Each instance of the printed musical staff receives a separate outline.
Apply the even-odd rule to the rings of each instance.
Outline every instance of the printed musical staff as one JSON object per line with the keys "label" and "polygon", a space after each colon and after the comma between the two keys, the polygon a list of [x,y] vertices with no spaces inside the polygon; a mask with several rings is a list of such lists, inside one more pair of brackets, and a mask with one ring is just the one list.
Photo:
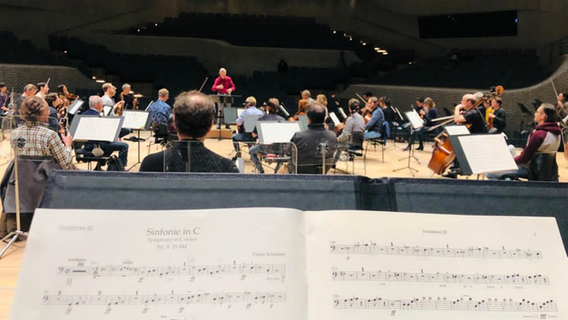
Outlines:
{"label": "printed musical staff", "polygon": [[333,301],[335,309],[380,309],[425,310],[452,311],[474,311],[529,312],[558,312],[557,307],[555,302],[551,300],[543,302],[530,301],[525,299],[518,301],[507,299],[500,300],[496,299],[474,300],[473,298],[467,297],[453,300],[445,298],[419,298],[404,300],[399,299],[367,298],[353,297],[351,298],[335,298]]}
{"label": "printed musical staff", "polygon": [[211,293],[205,292],[203,293],[184,294],[142,295],[47,295],[44,296],[42,302],[44,305],[55,306],[59,305],[72,307],[77,306],[90,305],[88,306],[99,305],[109,306],[140,305],[144,306],[151,305],[173,305],[206,304],[237,304],[241,303],[250,304],[269,304],[286,302],[286,293],[258,292],[226,293]]}
{"label": "printed musical staff", "polygon": [[335,281],[373,281],[396,282],[413,282],[436,283],[452,283],[475,284],[521,285],[550,285],[550,281],[548,277],[539,274],[533,275],[521,275],[517,274],[505,275],[466,274],[442,273],[422,273],[394,272],[390,271],[384,272],[380,271],[332,271],[332,279]]}
{"label": "printed musical staff", "polygon": [[286,264],[245,264],[207,265],[200,265],[160,267],[137,267],[129,264],[103,267],[90,266],[58,267],[58,276],[75,277],[90,276],[95,278],[104,277],[163,277],[168,276],[172,277],[181,276],[205,276],[228,275],[259,275],[284,276],[286,273]]}
{"label": "printed musical staff", "polygon": [[461,249],[447,247],[443,248],[399,246],[389,245],[391,246],[382,246],[372,243],[357,243],[350,245],[344,245],[330,244],[330,252],[333,254],[342,254],[349,255],[356,254],[379,255],[414,256],[437,257],[468,258],[481,258],[504,259],[542,259],[543,257],[540,251],[514,249],[510,250],[504,248],[500,249],[491,249],[484,247]]}

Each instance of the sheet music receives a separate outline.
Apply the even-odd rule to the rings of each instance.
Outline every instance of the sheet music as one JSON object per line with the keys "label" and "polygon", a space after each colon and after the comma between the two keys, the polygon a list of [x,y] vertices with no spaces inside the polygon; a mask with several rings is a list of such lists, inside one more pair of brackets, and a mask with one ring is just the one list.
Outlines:
{"label": "sheet music", "polygon": [[79,141],[86,141],[90,140],[99,141],[106,141],[110,142],[114,141],[118,131],[121,119],[117,117],[81,117],[79,121],[80,121],[74,134],[73,139]]}
{"label": "sheet music", "polygon": [[470,135],[470,132],[465,125],[453,125],[451,126],[445,126],[444,128],[449,135]]}
{"label": "sheet music", "polygon": [[195,320],[218,319],[306,319],[307,303],[304,238],[302,232],[302,213],[294,210],[270,209],[175,211],[94,211],[37,209],[34,219],[33,235],[28,242],[9,320],[114,319],[190,319]]}
{"label": "sheet music", "polygon": [[123,116],[124,116],[123,128],[138,129],[144,129],[146,126],[148,119],[149,114],[148,112],[138,111],[125,111]]}
{"label": "sheet music", "polygon": [[405,112],[405,114],[412,125],[415,129],[422,127],[424,122],[423,119],[421,119],[419,114],[414,110],[413,111]]}
{"label": "sheet music", "polygon": [[493,135],[466,135],[457,137],[459,140],[473,174],[479,174],[512,170],[516,170],[517,166],[503,136],[495,134]]}
{"label": "sheet music", "polygon": [[289,142],[296,132],[300,132],[300,126],[299,122],[288,122],[282,123],[261,121],[257,123],[257,127],[261,144],[284,143]]}
{"label": "sheet music", "polygon": [[337,116],[334,112],[330,112],[329,115],[333,122],[335,126],[337,126],[341,123],[340,122]]}
{"label": "sheet music", "polygon": [[75,101],[69,106],[69,110],[68,112],[73,115],[75,115],[79,109],[80,109],[84,102],[83,100],[79,100],[79,99]]}
{"label": "sheet music", "polygon": [[566,257],[555,218],[498,217],[368,212],[361,211],[306,212],[306,228],[308,259],[310,320],[423,319],[563,319],[566,315],[566,282],[563,274],[566,269]]}
{"label": "sheet music", "polygon": [[112,106],[103,106],[103,112],[104,116],[108,116],[111,112],[113,108]]}

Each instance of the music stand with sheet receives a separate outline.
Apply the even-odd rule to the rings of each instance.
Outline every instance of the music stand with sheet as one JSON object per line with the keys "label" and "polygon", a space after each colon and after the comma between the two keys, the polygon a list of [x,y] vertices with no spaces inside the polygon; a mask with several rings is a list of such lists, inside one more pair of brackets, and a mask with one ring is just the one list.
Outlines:
{"label": "music stand with sheet", "polygon": [[150,130],[151,122],[151,113],[146,111],[132,110],[125,110],[123,114],[124,121],[123,122],[122,127],[137,131],[137,136],[136,141],[138,145],[138,152],[137,163],[133,164],[128,170],[129,171],[134,167],[141,163],[140,155],[141,151],[140,143],[145,140],[140,137],[141,130]]}
{"label": "music stand with sheet", "polygon": [[228,107],[224,109],[224,117],[225,123],[234,124],[236,124],[236,120],[238,119],[238,108]]}
{"label": "music stand with sheet", "polygon": [[257,123],[257,130],[260,144],[285,143],[289,142],[296,132],[300,132],[300,126],[299,122],[281,122],[265,121],[261,121]]}
{"label": "music stand with sheet", "polygon": [[113,142],[117,140],[124,120],[124,117],[102,117],[91,115],[77,115],[74,119],[73,123],[71,124],[70,131],[74,141],[85,141],[108,142]]}
{"label": "music stand with sheet", "polygon": [[75,115],[80,109],[84,103],[84,101],[79,99],[77,100],[75,100],[68,108],[68,113],[72,115]]}
{"label": "music stand with sheet", "polygon": [[108,106],[103,106],[103,115],[105,116],[109,116],[113,108],[114,107]]}
{"label": "music stand with sheet", "polygon": [[467,135],[453,135],[449,137],[452,146],[461,168],[462,174],[467,175],[475,174],[479,175],[482,174],[516,170],[517,166],[503,135],[497,134],[471,134]]}
{"label": "music stand with sheet", "polygon": [[216,111],[217,126],[219,127],[219,131],[218,140],[221,140],[222,136],[221,130],[221,122],[228,124],[228,122],[225,122],[224,109],[229,105],[234,103],[235,99],[243,96],[237,95],[215,94],[208,95],[212,101],[217,104],[217,113]]}

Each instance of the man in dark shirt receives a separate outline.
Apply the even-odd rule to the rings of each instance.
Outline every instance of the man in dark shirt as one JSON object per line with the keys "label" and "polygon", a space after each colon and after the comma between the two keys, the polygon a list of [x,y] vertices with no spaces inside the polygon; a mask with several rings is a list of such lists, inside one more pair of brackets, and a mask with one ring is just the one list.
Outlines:
{"label": "man in dark shirt", "polygon": [[488,118],[493,119],[493,129],[491,129],[490,133],[502,133],[506,126],[506,114],[505,110],[501,106],[503,101],[500,97],[496,97],[492,100],[491,107],[495,112],[488,114]]}
{"label": "man in dark shirt", "polygon": [[149,155],[143,160],[140,171],[161,172],[165,171],[170,172],[212,172],[217,173],[230,172],[237,173],[239,172],[234,162],[230,160],[220,156],[206,148],[203,143],[207,134],[211,129],[214,118],[214,104],[208,96],[197,91],[191,91],[180,94],[176,99],[174,105],[174,119],[177,129],[177,134],[180,141],[174,146],[164,151]]}
{"label": "man in dark shirt", "polygon": [[[257,122],[268,121],[285,122],[286,120],[282,117],[277,114],[279,110],[280,103],[277,98],[271,98],[268,102],[265,107],[268,113],[262,117],[258,118]],[[263,155],[266,154],[261,145],[255,145],[249,149],[249,153],[252,161],[259,173],[264,173],[264,170],[261,163],[260,164],[259,154]],[[252,133],[252,135],[255,139],[257,136],[257,132],[256,127]]]}
{"label": "man in dark shirt", "polygon": [[298,132],[292,137],[291,142],[295,144],[297,148],[297,156],[298,166],[297,173],[302,174],[322,174],[323,170],[323,157],[325,151],[325,174],[333,164],[333,159],[337,149],[338,143],[334,133],[325,129],[324,124],[326,113],[326,108],[322,104],[315,102],[309,106],[306,113],[308,117],[308,130]]}
{"label": "man in dark shirt", "polygon": [[[454,114],[454,119],[455,123],[459,124],[460,123],[464,124],[469,125],[469,130],[471,134],[488,133],[487,128],[484,116],[480,113],[482,112],[474,107],[476,100],[475,96],[471,94],[467,94],[462,97],[461,105],[456,106]],[[465,112],[462,116],[461,111],[465,108]]]}
{"label": "man in dark shirt", "polygon": [[6,83],[0,82],[0,109],[4,112],[10,111],[9,110],[7,105],[8,103],[8,99],[7,88],[5,84]]}

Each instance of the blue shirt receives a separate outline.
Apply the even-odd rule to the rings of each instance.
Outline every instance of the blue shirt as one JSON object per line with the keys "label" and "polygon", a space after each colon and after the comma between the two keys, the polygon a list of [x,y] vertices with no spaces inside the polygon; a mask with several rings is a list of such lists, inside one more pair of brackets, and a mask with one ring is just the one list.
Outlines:
{"label": "blue shirt", "polygon": [[385,119],[384,114],[381,108],[382,107],[378,107],[373,111],[371,119],[366,125],[365,129],[368,131],[372,131],[376,132],[381,133],[384,123]]}
{"label": "blue shirt", "polygon": [[244,116],[249,115],[254,115],[263,116],[266,114],[261,110],[259,109],[255,106],[251,107],[250,107],[243,111],[236,121],[237,125],[240,125],[244,123]]}
{"label": "blue shirt", "polygon": [[99,112],[95,109],[92,108],[88,110],[81,114],[84,115],[95,115],[100,117],[101,116]]}
{"label": "blue shirt", "polygon": [[165,102],[161,100],[158,100],[152,104],[148,110],[151,114],[151,119],[152,123],[157,123],[165,125],[168,125],[168,120],[170,116],[171,112],[171,107]]}

